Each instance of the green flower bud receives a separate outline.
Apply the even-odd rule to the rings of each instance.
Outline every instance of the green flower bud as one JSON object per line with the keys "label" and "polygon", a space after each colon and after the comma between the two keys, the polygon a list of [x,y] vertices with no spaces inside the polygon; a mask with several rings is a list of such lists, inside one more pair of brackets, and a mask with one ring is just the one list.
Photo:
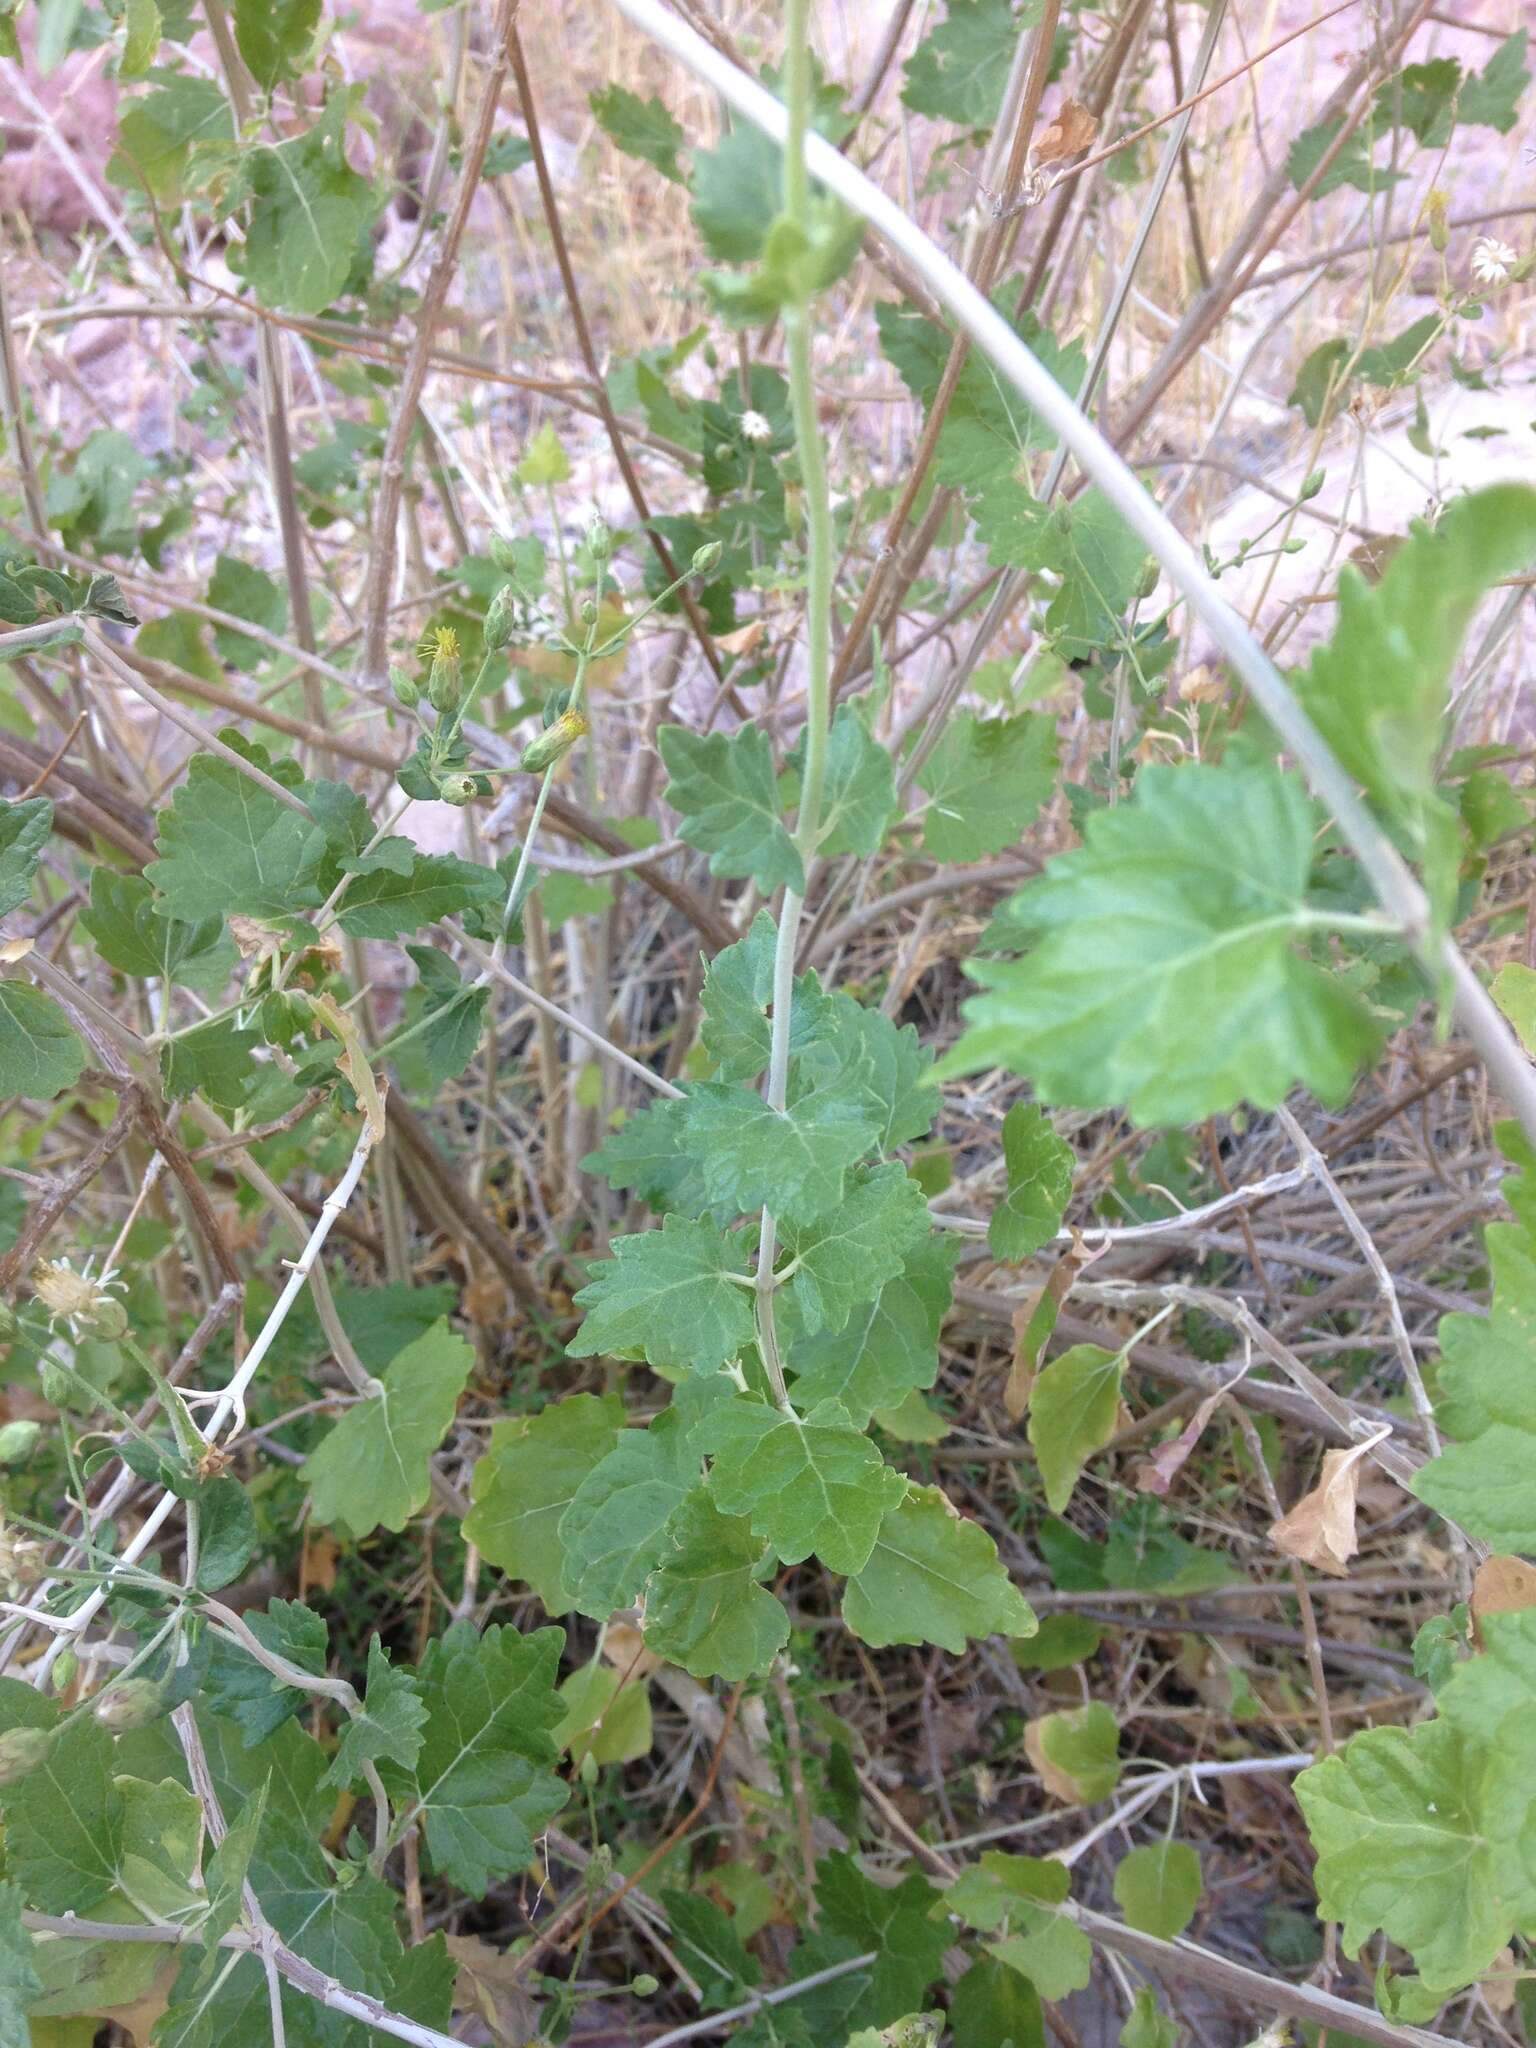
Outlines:
{"label": "green flower bud", "polygon": [[412,709],[420,702],[421,692],[419,685],[404,669],[397,666],[390,669],[390,680],[397,701],[405,708]]}
{"label": "green flower bud", "polygon": [[1298,494],[1299,502],[1306,502],[1316,497],[1322,489],[1326,480],[1326,471],[1322,469],[1314,469],[1305,477]]}
{"label": "green flower bud", "polygon": [[629,1989],[632,1995],[639,1997],[649,1997],[655,1994],[659,1988],[659,1981],[655,1976],[648,1973],[642,1973],[631,1980]]}
{"label": "green flower bud", "polygon": [[579,1768],[580,1782],[589,1789],[595,1786],[599,1779],[599,1767],[590,1748],[582,1756]]}
{"label": "green flower bud", "polygon": [[715,569],[720,562],[723,552],[723,545],[718,540],[706,543],[694,552],[691,565],[691,573],[698,575],[707,574]]}
{"label": "green flower bud", "polygon": [[458,708],[462,695],[462,679],[458,655],[439,654],[434,656],[428,678],[427,693],[430,704],[440,714],[449,715]]}
{"label": "green flower bud", "polygon": [[511,637],[514,620],[514,600],[511,588],[505,586],[493,597],[486,613],[483,627],[485,646],[489,652],[498,652],[507,645]]}
{"label": "green flower bud", "polygon": [[586,544],[589,552],[595,562],[603,562],[610,558],[613,552],[613,537],[605,521],[595,515],[587,529]]}
{"label": "green flower bud", "polygon": [[35,1420],[23,1419],[0,1425],[0,1468],[15,1468],[25,1463],[35,1446],[41,1431],[41,1423]]}
{"label": "green flower bud", "polygon": [[439,795],[443,801],[461,807],[469,803],[476,793],[476,782],[473,776],[460,773],[452,773],[440,777],[437,785]]}
{"label": "green flower bud", "polygon": [[148,1726],[169,1711],[167,1691],[161,1683],[147,1678],[129,1678],[103,1692],[94,1705],[93,1714],[97,1724],[113,1733],[127,1732]]}
{"label": "green flower bud", "polygon": [[74,1650],[66,1648],[55,1661],[51,1676],[51,1682],[54,1692],[61,1696],[68,1692],[78,1674],[79,1660]]}
{"label": "green flower bud", "polygon": [[541,773],[551,767],[573,748],[588,729],[588,723],[583,713],[567,710],[549,727],[526,745],[520,758],[520,767],[527,773]]}
{"label": "green flower bud", "polygon": [[126,1335],[129,1327],[129,1319],[124,1304],[110,1296],[103,1296],[90,1311],[79,1319],[82,1332],[92,1338],[102,1341],[115,1341]]}
{"label": "green flower bud", "polygon": [[15,1783],[41,1764],[47,1756],[53,1744],[55,1734],[49,1729],[21,1726],[13,1728],[0,1736],[0,1785]]}
{"label": "green flower bud", "polygon": [[580,617],[582,624],[590,626],[596,624],[600,615],[600,608],[596,600],[589,597],[583,601],[580,607]]}

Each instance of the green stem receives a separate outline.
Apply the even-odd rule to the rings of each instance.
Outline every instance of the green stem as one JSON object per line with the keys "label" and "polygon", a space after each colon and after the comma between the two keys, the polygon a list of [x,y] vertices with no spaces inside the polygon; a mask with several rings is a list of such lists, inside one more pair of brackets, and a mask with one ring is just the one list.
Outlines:
{"label": "green stem", "polygon": [[[784,307],[790,401],[805,508],[807,602],[806,613],[808,675],[804,766],[794,839],[808,872],[819,837],[830,715],[830,651],[832,583],[832,526],[826,464],[813,382],[809,306],[802,304]],[[784,213],[802,229],[808,228],[810,196],[804,153],[811,85],[807,0],[789,0],[786,9],[786,103],[788,122],[784,164]],[[786,1105],[793,977],[803,897],[787,890],[780,911],[775,950],[768,1101],[778,1111]],[[756,1316],[760,1351],[778,1406],[790,1410],[774,1320],[776,1218],[763,1211],[756,1274]]]}

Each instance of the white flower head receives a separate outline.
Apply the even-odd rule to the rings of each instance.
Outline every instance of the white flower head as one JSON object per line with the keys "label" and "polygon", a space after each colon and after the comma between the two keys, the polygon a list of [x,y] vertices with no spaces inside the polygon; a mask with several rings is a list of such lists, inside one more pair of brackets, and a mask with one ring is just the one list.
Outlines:
{"label": "white flower head", "polygon": [[1492,289],[1508,283],[1510,273],[1520,260],[1517,251],[1509,244],[1491,236],[1481,236],[1474,243],[1470,260],[1471,274],[1479,283]]}
{"label": "white flower head", "polygon": [[62,1322],[76,1339],[83,1335],[112,1338],[122,1335],[128,1324],[122,1304],[112,1297],[124,1287],[114,1268],[108,1267],[98,1276],[92,1275],[90,1258],[77,1273],[67,1257],[53,1261],[40,1261],[31,1274],[34,1295],[55,1321]]}
{"label": "white flower head", "polygon": [[759,411],[748,409],[741,415],[740,430],[743,437],[750,442],[761,444],[769,441],[772,437],[773,429],[769,420]]}

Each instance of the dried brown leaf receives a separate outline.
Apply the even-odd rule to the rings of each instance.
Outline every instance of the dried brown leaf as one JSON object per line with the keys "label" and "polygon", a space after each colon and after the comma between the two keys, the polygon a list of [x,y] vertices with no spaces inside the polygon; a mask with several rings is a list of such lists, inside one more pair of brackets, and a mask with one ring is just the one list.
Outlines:
{"label": "dried brown leaf", "polygon": [[519,2048],[535,2039],[538,2031],[537,2009],[519,1980],[516,1957],[499,1951],[477,1936],[446,1936],[446,1945],[458,1968],[452,2002],[456,2011],[478,2014],[494,2038],[504,2048]]}
{"label": "dried brown leaf", "polygon": [[1047,168],[1080,154],[1091,145],[1098,132],[1098,120],[1082,103],[1070,98],[1065,100],[1032,148],[1031,155],[1036,168]]}
{"label": "dried brown leaf", "polygon": [[1138,1463],[1133,1472],[1133,1483],[1139,1491],[1159,1496],[1165,1496],[1202,1435],[1225,1390],[1221,1389],[1202,1401],[1183,1431],[1174,1439],[1160,1446],[1149,1458]]}
{"label": "dried brown leaf", "polygon": [[1346,1577],[1349,1560],[1357,1553],[1356,1510],[1362,1460],[1371,1445],[1367,1443],[1344,1450],[1331,1450],[1325,1454],[1319,1483],[1269,1530],[1270,1541],[1282,1552],[1332,1576]]}
{"label": "dried brown leaf", "polygon": [[1470,1604],[1475,1634],[1479,1634],[1478,1625],[1486,1615],[1514,1611],[1536,1607],[1536,1567],[1518,1557],[1496,1554],[1486,1559],[1479,1567],[1474,1578]]}

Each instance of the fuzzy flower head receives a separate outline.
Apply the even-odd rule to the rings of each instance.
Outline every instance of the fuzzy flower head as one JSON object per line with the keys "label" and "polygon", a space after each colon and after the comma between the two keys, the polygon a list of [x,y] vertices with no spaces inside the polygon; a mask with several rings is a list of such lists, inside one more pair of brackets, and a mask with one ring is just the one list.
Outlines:
{"label": "fuzzy flower head", "polygon": [[89,1259],[77,1273],[67,1258],[53,1261],[40,1261],[32,1273],[32,1288],[37,1299],[55,1321],[62,1322],[75,1337],[116,1338],[127,1329],[127,1316],[122,1304],[113,1297],[123,1286],[111,1267],[93,1277]]}
{"label": "fuzzy flower head", "polygon": [[1512,269],[1519,263],[1518,252],[1509,244],[1491,236],[1481,236],[1475,242],[1471,253],[1470,264],[1472,275],[1479,284],[1489,288],[1496,288],[1508,283]]}
{"label": "fuzzy flower head", "polygon": [[740,421],[740,431],[744,439],[755,444],[763,444],[772,439],[773,429],[770,421],[760,412],[752,408],[743,412]]}

